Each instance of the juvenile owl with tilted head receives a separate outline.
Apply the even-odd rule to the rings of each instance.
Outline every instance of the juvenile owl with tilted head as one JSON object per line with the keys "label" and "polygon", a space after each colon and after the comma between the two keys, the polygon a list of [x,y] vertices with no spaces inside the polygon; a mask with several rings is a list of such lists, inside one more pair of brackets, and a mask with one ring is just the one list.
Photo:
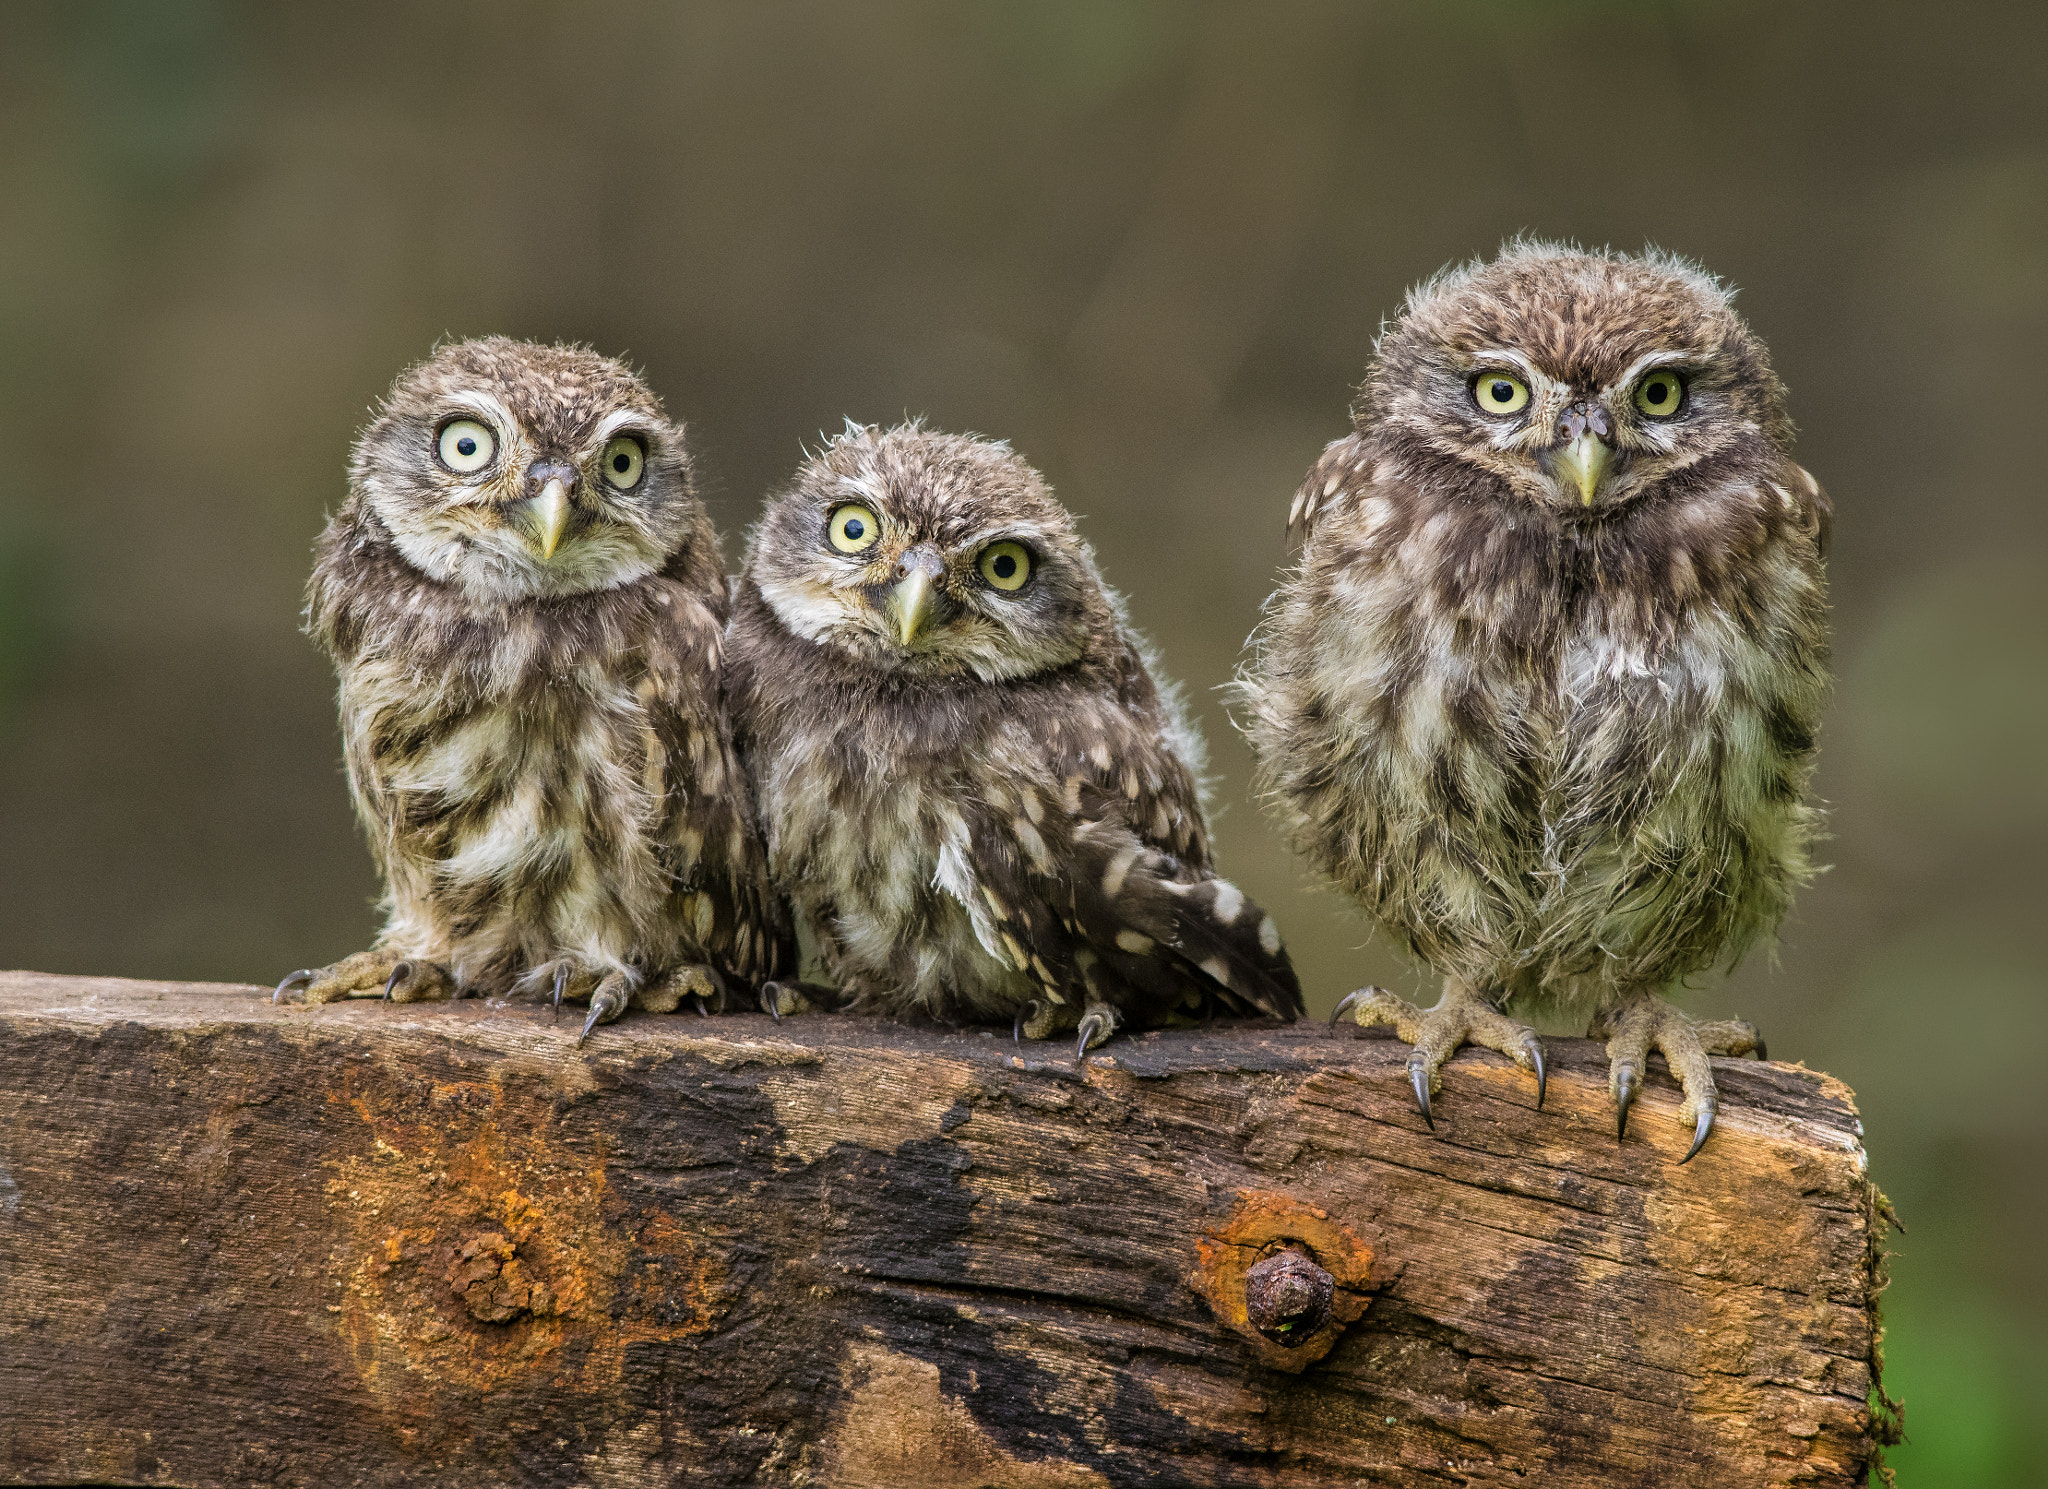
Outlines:
{"label": "juvenile owl with tilted head", "polygon": [[735,716],[764,820],[773,875],[817,946],[833,1001],[866,1012],[1009,1024],[1017,1035],[1075,1037],[1077,1057],[1124,1025],[1219,1011],[1295,1017],[1300,990],[1272,919],[1213,871],[1197,781],[1200,746],[1172,690],[1162,688],[1086,544],[1038,474],[1003,443],[930,432],[914,424],[887,430],[852,426],[803,465],[752,534],[729,635]]}
{"label": "juvenile owl with tilted head", "polygon": [[1695,1154],[1711,1130],[1719,1100],[1708,1055],[1763,1052],[1746,1022],[1693,1023],[1661,993],[1773,934],[1803,879],[1820,817],[1806,792],[1827,685],[1824,553],[1831,506],[1794,458],[1785,394],[1763,347],[1714,278],[1679,260],[1522,243],[1422,284],[1383,336],[1354,411],[1355,432],[1331,444],[1296,496],[1291,521],[1305,535],[1298,568],[1281,588],[1243,687],[1264,789],[1302,850],[1386,930],[1446,979],[1443,1000],[1426,1013],[1378,989],[1361,989],[1339,1004],[1362,1024],[1389,1023],[1414,1047],[1408,1070],[1425,1118],[1441,1062],[1467,1041],[1510,1055],[1542,1080],[1541,1045],[1511,1014],[1526,1009],[1584,1021],[1607,1040],[1621,1133],[1655,1046],[1682,1084]]}
{"label": "juvenile owl with tilted head", "polygon": [[693,486],[684,431],[626,366],[585,349],[493,338],[447,345],[401,376],[353,452],[350,495],[323,532],[309,589],[309,631],[335,662],[349,787],[385,883],[386,922],[372,949],[286,978],[275,996],[422,999],[528,991],[589,1000],[583,1035],[633,1005],[664,1011],[693,996],[700,1010],[772,977],[793,951],[785,916],[768,887],[762,842],[724,708],[721,676],[728,587],[714,531]]}

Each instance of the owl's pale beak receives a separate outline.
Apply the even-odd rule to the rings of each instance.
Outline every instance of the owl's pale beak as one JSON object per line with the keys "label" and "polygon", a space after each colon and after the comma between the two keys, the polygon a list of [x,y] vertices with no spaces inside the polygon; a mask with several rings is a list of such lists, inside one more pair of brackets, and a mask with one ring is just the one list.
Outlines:
{"label": "owl's pale beak", "polygon": [[1592,431],[1580,434],[1550,456],[1553,471],[1577,485],[1584,506],[1591,507],[1597,490],[1613,462],[1614,449]]}
{"label": "owl's pale beak", "polygon": [[887,611],[894,624],[900,644],[908,647],[923,629],[933,613],[937,599],[936,585],[943,572],[943,558],[933,550],[920,546],[905,554],[896,567],[898,576],[887,601]]}
{"label": "owl's pale beak", "polygon": [[559,477],[548,479],[539,495],[531,501],[537,547],[543,560],[551,559],[568,524],[571,513],[567,481]]}

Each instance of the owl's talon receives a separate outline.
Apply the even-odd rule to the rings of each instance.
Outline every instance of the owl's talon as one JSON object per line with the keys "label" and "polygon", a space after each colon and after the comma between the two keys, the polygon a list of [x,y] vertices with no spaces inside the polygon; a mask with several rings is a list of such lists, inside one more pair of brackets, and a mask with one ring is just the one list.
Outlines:
{"label": "owl's talon", "polygon": [[393,989],[401,983],[410,980],[415,970],[412,961],[407,960],[399,962],[394,966],[385,982],[381,1001],[391,1002]]}
{"label": "owl's talon", "polygon": [[782,1021],[782,1015],[779,1007],[781,992],[780,984],[772,980],[761,983],[757,993],[757,1000],[762,1009],[769,1014],[775,1023],[779,1025]]}
{"label": "owl's talon", "polygon": [[563,998],[569,978],[570,970],[567,962],[557,965],[553,981],[552,994],[552,1009],[551,1022],[558,1021]]}
{"label": "owl's talon", "polygon": [[1361,987],[1345,995],[1338,1003],[1329,1020],[1329,1028],[1333,1031],[1344,1014],[1352,1008],[1362,999],[1379,990],[1375,988]]}
{"label": "owl's talon", "polygon": [[628,1004],[629,996],[624,977],[616,971],[606,975],[591,994],[589,1014],[576,1041],[577,1047],[581,1047],[598,1024],[612,1022],[624,1013]]}
{"label": "owl's talon", "polygon": [[1017,1011],[1013,1023],[1013,1043],[1021,1045],[1025,1023],[1036,1017],[1041,1007],[1039,1000],[1033,999]]}
{"label": "owl's talon", "polygon": [[1759,1036],[1755,1041],[1754,1058],[1760,1062],[1768,1062],[1769,1058],[1765,1041]]}
{"label": "owl's talon", "polygon": [[318,969],[302,969],[289,974],[278,983],[271,999],[273,1004],[282,1002],[289,991],[301,990],[310,985],[318,974]]}
{"label": "owl's talon", "polygon": [[693,1002],[695,1010],[700,1017],[710,1018],[711,1014],[704,994],[693,994]]}
{"label": "owl's talon", "polygon": [[1411,1057],[1408,1067],[1409,1078],[1416,1097],[1419,1111],[1429,1129],[1434,1133],[1434,1126],[1430,1095],[1430,1071],[1426,1063],[1418,1057]]}
{"label": "owl's talon", "polygon": [[1085,1066],[1087,1052],[1091,1045],[1105,1041],[1114,1033],[1116,1024],[1114,1016],[1098,1010],[1089,1010],[1082,1019],[1078,1027],[1076,1060]]}
{"label": "owl's talon", "polygon": [[1616,1066],[1614,1071],[1615,1095],[1617,1106],[1617,1141],[1625,1139],[1627,1123],[1630,1111],[1640,1092],[1641,1080],[1639,1068],[1633,1061],[1626,1061]]}
{"label": "owl's talon", "polygon": [[1681,1166],[1692,1159],[1700,1150],[1714,1127],[1718,1104],[1716,1097],[1709,1097],[1699,1103],[1695,1134],[1693,1141],[1685,1156],[1678,1162]]}
{"label": "owl's talon", "polygon": [[1523,1048],[1528,1056],[1538,1081],[1538,1092],[1535,1106],[1538,1111],[1542,1110],[1547,1090],[1547,1074],[1540,1040],[1532,1033],[1524,1040]]}

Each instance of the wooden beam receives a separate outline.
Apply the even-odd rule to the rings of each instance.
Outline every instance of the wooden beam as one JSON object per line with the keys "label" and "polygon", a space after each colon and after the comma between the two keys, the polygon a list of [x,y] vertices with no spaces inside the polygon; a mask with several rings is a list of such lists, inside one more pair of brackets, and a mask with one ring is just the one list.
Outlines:
{"label": "wooden beam", "polygon": [[632,1016],[573,1048],[573,1025],[528,1006],[362,1004],[273,1008],[260,989],[0,973],[0,1478],[15,1483],[917,1486],[1282,1485],[1860,1485],[1870,1458],[1875,1214],[1852,1096],[1839,1082],[1797,1066],[1716,1061],[1725,1106],[1710,1145],[1686,1167],[1677,1092],[1659,1068],[1619,1144],[1598,1045],[1552,1039],[1548,1103],[1538,1114],[1531,1080],[1491,1053],[1462,1053],[1447,1072],[1433,1136],[1412,1109],[1401,1046],[1346,1030],[1236,1026],[1119,1038],[1082,1068],[1059,1046],[841,1017]]}

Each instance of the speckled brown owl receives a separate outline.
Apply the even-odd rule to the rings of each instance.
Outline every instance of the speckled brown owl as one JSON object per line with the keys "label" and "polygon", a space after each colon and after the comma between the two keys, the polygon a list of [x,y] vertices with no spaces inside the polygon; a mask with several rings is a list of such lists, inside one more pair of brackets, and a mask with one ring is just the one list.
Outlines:
{"label": "speckled brown owl", "polygon": [[721,672],[727,586],[715,535],[693,487],[683,431],[625,366],[586,350],[494,338],[449,345],[401,376],[354,451],[350,494],[321,537],[309,593],[309,631],[336,663],[348,782],[386,886],[386,924],[372,949],[286,978],[275,996],[300,988],[308,1001],[379,995],[405,1000],[534,992],[589,999],[583,1035],[633,1005],[667,1011],[688,995],[705,1004],[771,977],[794,948],[766,880],[763,848],[722,702]]}
{"label": "speckled brown owl", "polygon": [[1827,684],[1824,552],[1830,505],[1792,455],[1793,428],[1765,350],[1712,277],[1661,253],[1636,258],[1525,242],[1421,285],[1381,341],[1355,410],[1355,433],[1330,445],[1296,496],[1291,519],[1306,535],[1244,683],[1263,788],[1302,849],[1387,931],[1445,978],[1443,999],[1426,1013],[1378,989],[1359,989],[1339,1006],[1363,1024],[1390,1023],[1414,1048],[1409,1070],[1425,1118],[1440,1064],[1466,1041],[1508,1053],[1542,1082],[1541,1046],[1510,1014],[1531,1009],[1586,1020],[1607,1039],[1621,1133],[1654,1045],[1682,1083],[1696,1153],[1718,1108],[1708,1054],[1763,1052],[1747,1023],[1692,1023],[1660,994],[1774,933],[1807,866],[1819,815],[1805,796]]}
{"label": "speckled brown owl", "polygon": [[735,716],[767,830],[772,874],[814,941],[835,995],[856,1011],[1008,1024],[1033,1038],[1075,1034],[1078,1056],[1120,1026],[1218,1010],[1294,1018],[1300,990],[1272,919],[1212,869],[1197,781],[1200,747],[1172,691],[1162,689],[1090,551],[1039,475],[1004,444],[901,427],[886,432],[848,425],[771,504],[751,539],[729,637]]}

